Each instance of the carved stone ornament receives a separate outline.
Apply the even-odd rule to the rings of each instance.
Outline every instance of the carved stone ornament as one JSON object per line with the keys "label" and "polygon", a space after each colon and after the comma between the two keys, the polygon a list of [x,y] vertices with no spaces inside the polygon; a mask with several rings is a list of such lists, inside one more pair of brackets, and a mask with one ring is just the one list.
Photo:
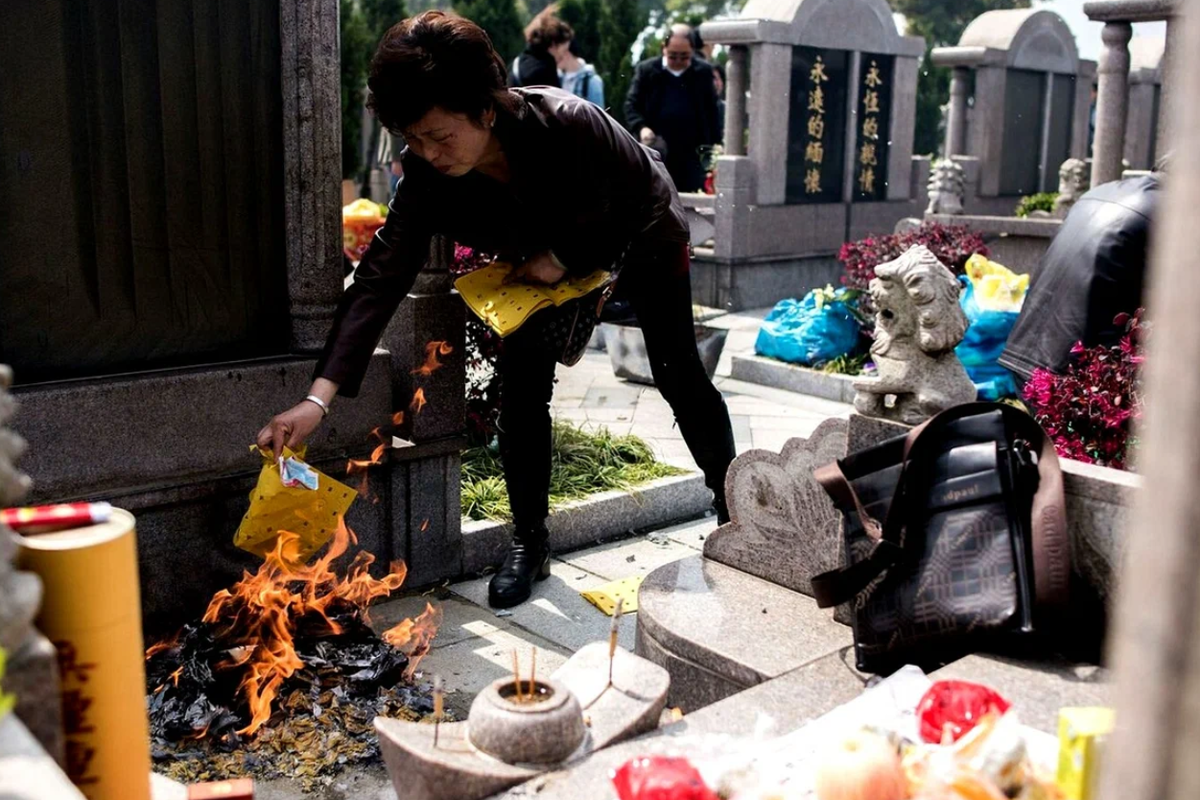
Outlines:
{"label": "carved stone ornament", "polygon": [[924,213],[928,214],[938,214],[961,215],[964,211],[964,170],[958,163],[950,159],[941,159],[932,164],[928,188],[929,204]]}
{"label": "carved stone ornament", "polygon": [[870,282],[869,290],[876,312],[875,338],[871,350],[878,376],[856,380],[855,408],[861,414],[915,425],[944,410],[976,399],[976,388],[953,350],[967,331],[968,321],[959,304],[960,285],[954,274],[925,247],[917,244],[896,260],[876,266],[876,278]]}

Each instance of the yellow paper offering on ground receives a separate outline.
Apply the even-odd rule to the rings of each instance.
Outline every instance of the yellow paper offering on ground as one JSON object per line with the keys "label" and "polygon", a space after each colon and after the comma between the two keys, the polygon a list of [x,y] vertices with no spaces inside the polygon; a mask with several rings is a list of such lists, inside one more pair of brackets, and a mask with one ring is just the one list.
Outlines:
{"label": "yellow paper offering on ground", "polygon": [[638,608],[638,592],[643,580],[643,576],[636,576],[612,582],[592,590],[581,592],[581,596],[594,605],[607,615],[612,616],[615,610],[618,599],[623,599],[622,614],[636,612]]}
{"label": "yellow paper offering on ground", "polygon": [[455,287],[469,308],[501,337],[505,337],[517,329],[537,311],[585,296],[605,284],[609,277],[609,272],[601,270],[584,277],[566,278],[552,286],[536,286],[520,283],[504,283],[513,267],[503,263],[496,263],[458,278],[455,282]]}
{"label": "yellow paper offering on ground", "polygon": [[275,545],[279,530],[289,531],[299,536],[299,561],[306,561],[332,538],[341,518],[350,506],[357,494],[355,490],[304,464],[301,456],[285,448],[284,455],[286,465],[303,467],[309,485],[292,481],[285,485],[279,463],[266,453],[257,485],[250,496],[250,506],[235,535],[234,544],[241,549],[264,557]]}

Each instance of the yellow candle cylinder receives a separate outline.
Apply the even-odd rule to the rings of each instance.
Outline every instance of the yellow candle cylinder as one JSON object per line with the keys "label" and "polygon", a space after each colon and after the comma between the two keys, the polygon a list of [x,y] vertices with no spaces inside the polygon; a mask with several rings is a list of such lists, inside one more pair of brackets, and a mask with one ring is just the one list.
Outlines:
{"label": "yellow candle cylinder", "polygon": [[150,765],[148,721],[145,708],[144,650],[141,627],[140,598],[134,517],[126,511],[114,509],[109,522],[61,532],[19,537],[18,567],[38,574],[46,587],[37,626],[56,645],[61,673],[67,774],[89,800],[150,800]]}

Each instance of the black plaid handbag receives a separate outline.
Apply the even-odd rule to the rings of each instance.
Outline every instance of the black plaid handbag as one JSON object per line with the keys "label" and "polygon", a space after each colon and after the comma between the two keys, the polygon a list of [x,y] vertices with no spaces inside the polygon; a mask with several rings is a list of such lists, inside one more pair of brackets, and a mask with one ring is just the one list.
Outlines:
{"label": "black plaid handbag", "polygon": [[573,366],[580,361],[597,326],[605,304],[613,294],[628,251],[625,252],[615,262],[606,281],[600,286],[581,298],[567,301],[558,306],[549,307],[534,314],[526,324],[535,329],[533,334],[540,338],[543,346],[560,363],[566,366]]}
{"label": "black plaid handbag", "polygon": [[816,470],[815,476],[845,516],[845,567],[813,577],[814,594],[822,608],[852,602],[855,647],[859,670],[886,674],[907,663],[937,664],[972,651],[1008,647],[1021,638],[1055,628],[1067,601],[1071,575],[1070,545],[1065,520],[1062,474],[1052,443],[1033,419],[1013,406],[976,402],[951,409],[905,435]]}

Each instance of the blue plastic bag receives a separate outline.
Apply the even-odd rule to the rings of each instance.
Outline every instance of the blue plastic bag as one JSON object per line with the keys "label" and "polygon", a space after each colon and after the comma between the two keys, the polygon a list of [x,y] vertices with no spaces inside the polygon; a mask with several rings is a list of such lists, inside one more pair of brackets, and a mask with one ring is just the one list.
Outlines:
{"label": "blue plastic bag", "polygon": [[787,299],[778,303],[764,321],[756,341],[756,352],[761,355],[792,363],[809,366],[821,364],[851,353],[858,344],[861,325],[852,307],[854,301],[844,288],[834,291],[830,287],[823,290],[812,290],[801,300]]}
{"label": "blue plastic bag", "polygon": [[963,339],[956,349],[956,353],[977,389],[979,399],[993,401],[1017,395],[1017,389],[1011,372],[999,364],[998,360],[1005,348],[1009,335],[1019,316],[1019,312],[982,309],[976,299],[974,284],[964,276],[959,279],[967,286],[960,299],[960,304],[969,322],[969,327]]}

